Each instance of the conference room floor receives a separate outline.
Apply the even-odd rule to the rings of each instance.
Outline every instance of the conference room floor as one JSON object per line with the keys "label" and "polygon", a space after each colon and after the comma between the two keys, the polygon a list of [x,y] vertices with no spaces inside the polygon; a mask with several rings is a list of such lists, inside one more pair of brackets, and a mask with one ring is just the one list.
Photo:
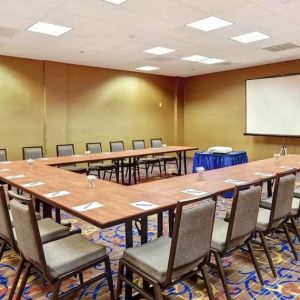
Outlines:
{"label": "conference room floor", "polygon": [[[300,299],[300,262],[295,261],[283,236],[279,234],[275,234],[272,238],[274,247],[272,253],[279,277],[275,280],[272,276],[262,249],[256,247],[260,265],[265,283],[264,287],[260,286],[249,256],[246,251],[236,251],[231,255],[223,259],[223,264],[226,270],[230,290],[234,299]],[[97,243],[101,243],[106,245],[110,255],[114,278],[116,281],[118,265],[118,260],[124,249],[125,241],[124,226],[120,225],[112,228],[100,230],[96,227],[64,213],[63,216],[64,221],[72,222],[73,225],[81,227],[85,237]],[[190,280],[179,283],[173,288],[169,289],[165,296],[166,299],[206,299],[206,292],[203,284],[201,280],[196,283]],[[0,264],[0,299],[6,299],[8,290],[12,283],[18,261],[18,256],[11,251],[6,253]],[[25,290],[24,299],[50,299],[51,295],[50,290],[41,280],[39,275],[36,274],[30,278],[30,281]],[[67,299],[108,299],[107,289],[105,287],[107,282],[103,281],[73,295]],[[210,278],[213,285],[213,291],[216,299],[220,300],[225,299],[221,283],[218,276],[217,272],[212,269],[210,271]],[[230,208],[230,199],[225,199],[219,198],[217,209],[217,217],[223,217]],[[149,239],[154,239],[156,236],[156,218],[150,218],[149,225]],[[65,287],[69,287],[77,283],[75,279],[67,281]],[[166,213],[164,219],[164,227],[166,235],[168,230],[167,219]],[[135,244],[138,244],[138,235],[135,231]],[[188,163],[188,170],[191,171],[191,160]],[[300,246],[297,242],[297,249],[300,254]],[[160,178],[155,175],[152,179],[154,180]],[[89,272],[84,275],[89,277]]]}

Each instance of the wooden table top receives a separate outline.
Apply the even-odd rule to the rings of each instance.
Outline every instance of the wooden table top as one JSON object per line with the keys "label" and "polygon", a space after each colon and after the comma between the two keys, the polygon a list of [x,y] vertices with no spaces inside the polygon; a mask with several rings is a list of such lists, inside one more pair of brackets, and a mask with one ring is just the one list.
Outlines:
{"label": "wooden table top", "polygon": [[[49,166],[42,161],[34,161],[33,166],[29,167],[26,161],[18,161],[10,163],[0,163],[0,179],[37,197],[54,206],[62,209],[98,227],[103,228],[122,223],[128,220],[132,220],[145,215],[150,215],[169,208],[175,207],[177,200],[182,199],[186,199],[196,197],[181,192],[186,189],[195,189],[211,193],[219,193],[233,189],[235,184],[223,182],[227,179],[234,179],[249,182],[263,177],[253,174],[257,172],[262,172],[272,174],[269,178],[273,178],[275,174],[286,170],[290,167],[299,170],[300,166],[300,155],[290,155],[282,158],[280,162],[275,162],[274,158],[205,172],[204,177],[204,181],[197,181],[197,174],[193,174],[140,184],[130,187],[103,180],[96,180],[96,187],[92,189],[88,188],[87,180],[85,176]],[[83,211],[76,211],[74,207],[87,204],[92,202],[100,202],[104,207]],[[131,205],[132,203],[139,201],[145,201],[158,205],[156,207],[146,211]],[[70,194],[54,198],[44,195],[59,191],[68,191]],[[24,184],[42,181],[44,184],[39,186],[23,187]],[[12,178],[8,176],[24,175],[18,178]]]}
{"label": "wooden table top", "polygon": [[[225,180],[231,179],[241,181],[248,183],[254,182],[258,180],[266,180],[275,178],[276,174],[286,171],[292,168],[300,170],[300,155],[287,155],[289,156],[281,157],[281,161],[275,161],[274,158],[256,161],[238,165],[212,170],[204,172],[203,180],[197,180],[198,175],[197,173],[177,177],[144,183],[129,187],[130,189],[135,190],[151,192],[155,193],[160,196],[169,197],[178,200],[183,200],[192,196],[185,193],[186,189],[192,189],[209,193],[218,194],[232,190],[235,185],[234,184],[225,182]],[[265,173],[259,175],[255,173]],[[270,176],[266,176],[267,173]]]}
{"label": "wooden table top", "polygon": [[109,160],[114,160],[128,158],[140,157],[150,155],[157,155],[178,152],[183,152],[197,150],[199,149],[197,147],[181,146],[165,146],[167,147],[155,148],[149,148],[138,150],[129,150],[113,152],[105,152],[86,155],[85,154],[79,155],[66,156],[50,158],[48,159],[44,159],[40,160],[42,163],[53,166],[70,164],[75,163],[80,163],[100,161]]}

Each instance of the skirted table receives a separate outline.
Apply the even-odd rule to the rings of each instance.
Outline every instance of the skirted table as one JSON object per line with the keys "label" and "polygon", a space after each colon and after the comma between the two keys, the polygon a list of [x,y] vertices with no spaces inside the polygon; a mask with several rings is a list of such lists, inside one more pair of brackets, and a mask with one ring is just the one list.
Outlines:
{"label": "skirted table", "polygon": [[[205,152],[196,152],[194,156],[193,163],[193,173],[195,173],[197,167],[202,167],[206,170],[210,170],[215,169],[246,163],[248,162],[248,157],[246,152],[244,151],[233,151],[226,154],[215,153]],[[231,198],[232,197],[232,193],[230,192],[222,195],[227,198]]]}

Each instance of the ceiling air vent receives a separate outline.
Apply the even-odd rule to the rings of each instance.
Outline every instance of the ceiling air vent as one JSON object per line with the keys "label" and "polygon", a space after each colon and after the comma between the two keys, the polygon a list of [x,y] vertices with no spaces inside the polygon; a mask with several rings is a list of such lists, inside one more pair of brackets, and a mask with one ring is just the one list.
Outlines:
{"label": "ceiling air vent", "polygon": [[268,47],[262,48],[265,50],[271,51],[272,52],[276,52],[288,50],[292,49],[299,48],[299,46],[295,44],[291,43],[283,43],[285,44],[280,44]]}

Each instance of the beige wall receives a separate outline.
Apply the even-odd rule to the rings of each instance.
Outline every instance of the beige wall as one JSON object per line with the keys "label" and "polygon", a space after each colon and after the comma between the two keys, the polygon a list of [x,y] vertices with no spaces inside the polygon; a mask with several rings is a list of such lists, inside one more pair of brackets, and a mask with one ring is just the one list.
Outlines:
{"label": "beige wall", "polygon": [[[192,77],[185,79],[184,126],[184,142],[188,145],[192,144],[197,146],[201,149],[206,149],[212,146],[231,146],[237,150],[247,150],[250,160],[263,159],[279,152],[282,142],[281,138],[243,136],[245,125],[245,80],[248,79],[290,73],[300,73],[300,60],[254,67],[200,76]],[[300,139],[296,139],[288,138],[287,142],[290,153],[300,153]]]}
{"label": "beige wall", "polygon": [[175,78],[164,76],[160,76],[65,64],[7,57],[0,56],[0,116],[1,120],[0,133],[0,148],[7,148],[9,159],[20,159],[22,146],[44,145],[46,155],[51,156],[55,155],[55,145],[62,143],[74,143],[77,151],[83,153],[86,142],[92,142],[101,141],[104,149],[108,150],[108,142],[112,140],[124,140],[127,148],[131,148],[131,139],[145,139],[148,146],[150,138],[161,137],[166,143],[171,144],[183,140],[182,131],[176,130],[180,125],[182,129],[183,108],[183,95],[177,91],[177,82]]}

